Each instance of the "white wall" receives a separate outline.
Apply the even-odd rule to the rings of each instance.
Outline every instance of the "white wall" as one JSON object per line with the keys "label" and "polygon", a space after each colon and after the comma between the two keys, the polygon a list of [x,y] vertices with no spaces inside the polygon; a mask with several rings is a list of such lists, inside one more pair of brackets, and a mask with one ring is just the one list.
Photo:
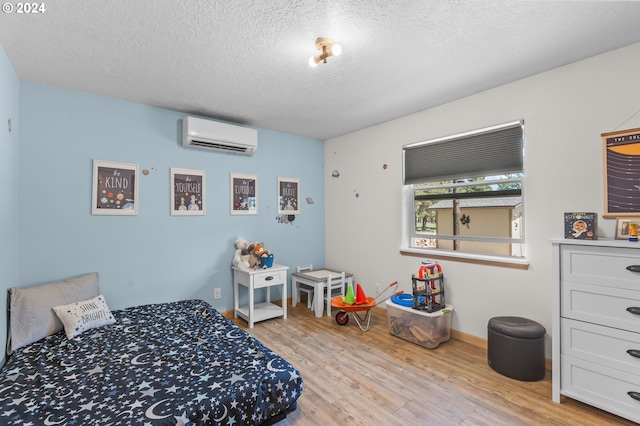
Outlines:
{"label": "white wall", "polygon": [[[640,43],[490,90],[447,104],[326,141],[325,148],[326,228],[326,265],[353,272],[367,293],[375,294],[375,283],[400,282],[400,288],[411,292],[411,274],[416,273],[421,258],[400,256],[402,145],[519,119],[525,119],[525,227],[529,267],[527,271],[441,260],[445,276],[446,301],[454,305],[452,328],[486,339],[486,325],[491,316],[520,315],[539,321],[551,333],[552,276],[550,239],[562,236],[564,211],[586,211],[603,212],[603,178],[601,133],[640,127],[640,85],[637,78],[640,65]],[[614,238],[615,219],[600,219],[600,237]],[[334,169],[340,172],[340,178],[330,176]],[[550,354],[550,339],[548,335],[546,354]]]}

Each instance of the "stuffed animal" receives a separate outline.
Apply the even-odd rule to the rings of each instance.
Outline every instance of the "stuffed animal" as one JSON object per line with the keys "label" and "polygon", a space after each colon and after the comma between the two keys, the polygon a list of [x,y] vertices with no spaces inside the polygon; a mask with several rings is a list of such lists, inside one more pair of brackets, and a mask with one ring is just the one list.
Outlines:
{"label": "stuffed animal", "polygon": [[263,244],[258,242],[254,242],[256,243],[252,243],[248,246],[249,254],[250,254],[249,261],[249,266],[251,269],[255,269],[259,268],[259,256],[258,254]]}
{"label": "stuffed animal", "polygon": [[264,243],[256,243],[251,256],[251,264],[255,263],[254,268],[261,268],[265,269],[269,267],[265,265],[265,259],[270,258],[270,251],[264,248]]}
{"label": "stuffed animal", "polygon": [[245,270],[250,268],[250,257],[253,246],[249,241],[241,237],[238,237],[235,242],[236,248],[232,262],[233,266],[237,267],[241,269]]}
{"label": "stuffed animal", "polygon": [[260,242],[257,242],[249,245],[250,256],[249,261],[249,269],[255,269],[260,268],[260,261],[261,257],[269,255],[269,251],[264,248],[264,243]]}
{"label": "stuffed animal", "polygon": [[264,254],[265,256],[269,254],[269,250],[265,249],[264,247],[264,243],[259,243],[254,247],[254,251],[258,258],[262,257]]}
{"label": "stuffed animal", "polygon": [[235,242],[236,248],[232,262],[233,266],[243,270],[252,269],[257,269],[261,267],[261,263],[260,261],[261,257],[268,257],[270,252],[264,248],[264,244],[260,242],[250,242],[242,237],[238,237]]}

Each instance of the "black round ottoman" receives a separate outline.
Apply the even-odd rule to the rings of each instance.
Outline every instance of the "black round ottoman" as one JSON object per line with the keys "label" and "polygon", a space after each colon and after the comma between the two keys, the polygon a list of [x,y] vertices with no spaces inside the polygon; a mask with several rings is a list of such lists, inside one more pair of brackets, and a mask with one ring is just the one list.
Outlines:
{"label": "black round ottoman", "polygon": [[522,381],[535,381],[543,379],[545,375],[545,361],[544,338],[546,330],[541,324],[525,318],[509,316],[491,318],[488,323],[488,363],[492,369],[505,376]]}

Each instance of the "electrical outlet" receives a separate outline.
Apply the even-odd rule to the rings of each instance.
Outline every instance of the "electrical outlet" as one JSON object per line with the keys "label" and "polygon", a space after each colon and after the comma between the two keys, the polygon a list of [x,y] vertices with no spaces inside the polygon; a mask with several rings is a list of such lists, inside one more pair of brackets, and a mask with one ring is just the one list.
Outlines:
{"label": "electrical outlet", "polygon": [[376,283],[376,294],[380,294],[381,290],[381,286],[380,283]]}
{"label": "electrical outlet", "polygon": [[214,299],[221,299],[221,288],[214,288]]}

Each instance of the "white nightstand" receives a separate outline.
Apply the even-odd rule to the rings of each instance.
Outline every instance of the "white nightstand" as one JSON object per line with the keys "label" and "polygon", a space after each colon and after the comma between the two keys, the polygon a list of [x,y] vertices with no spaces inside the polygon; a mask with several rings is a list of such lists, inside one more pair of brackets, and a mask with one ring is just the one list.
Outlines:
{"label": "white nightstand", "polygon": [[[277,317],[282,316],[285,320],[287,317],[287,293],[286,288],[288,267],[283,265],[273,264],[272,268],[264,269],[254,269],[244,270],[233,267],[234,307],[234,318],[240,317],[244,319],[248,322],[249,328],[253,328],[255,322]],[[282,286],[282,306],[278,306],[270,302],[270,287],[279,285]],[[249,299],[248,306],[239,307],[239,286],[247,287]],[[254,290],[266,287],[266,301],[256,305],[254,302]]]}

